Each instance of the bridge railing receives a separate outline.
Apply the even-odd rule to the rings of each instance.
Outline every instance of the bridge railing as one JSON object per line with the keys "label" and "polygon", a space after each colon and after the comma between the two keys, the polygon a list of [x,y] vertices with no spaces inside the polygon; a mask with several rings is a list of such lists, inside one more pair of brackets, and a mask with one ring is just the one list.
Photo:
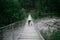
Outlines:
{"label": "bridge railing", "polygon": [[42,35],[41,35],[39,26],[38,22],[40,22],[40,19],[35,20],[33,19],[34,24],[36,32],[39,33],[39,37],[40,36],[42,40],[45,40]]}
{"label": "bridge railing", "polygon": [[8,25],[0,28],[0,40],[4,39],[3,38],[3,34],[7,31],[12,30],[13,31],[15,29],[19,27],[23,27],[25,25],[26,19],[25,20],[19,21]]}
{"label": "bridge railing", "polygon": [[15,23],[10,24],[6,26],[1,27],[0,30],[2,30],[6,28],[15,27],[18,25],[22,26],[23,25],[25,24],[26,19],[24,20],[15,22]]}

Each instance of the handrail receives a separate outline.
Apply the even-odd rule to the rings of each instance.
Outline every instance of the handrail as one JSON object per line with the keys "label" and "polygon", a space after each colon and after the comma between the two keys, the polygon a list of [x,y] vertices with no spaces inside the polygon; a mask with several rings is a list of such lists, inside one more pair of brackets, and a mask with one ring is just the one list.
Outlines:
{"label": "handrail", "polygon": [[21,21],[15,22],[6,26],[0,28],[0,30],[8,27],[8,26],[12,26],[18,23],[20,23],[26,20],[26,19]]}

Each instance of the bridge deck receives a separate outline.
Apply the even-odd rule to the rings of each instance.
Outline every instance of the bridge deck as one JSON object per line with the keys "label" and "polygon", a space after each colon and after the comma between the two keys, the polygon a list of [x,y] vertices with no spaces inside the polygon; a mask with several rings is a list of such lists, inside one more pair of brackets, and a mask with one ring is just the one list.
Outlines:
{"label": "bridge deck", "polygon": [[[6,32],[4,35],[4,36],[3,40],[44,40],[41,35],[41,34],[38,33],[35,28],[33,21],[32,20],[30,24],[29,26],[27,21],[25,26],[21,28],[21,27],[15,30],[9,31],[11,32]],[[31,18],[31,17],[29,19],[33,20]],[[32,26],[31,24],[32,22]],[[18,25],[18,27],[19,27],[19,26]]]}

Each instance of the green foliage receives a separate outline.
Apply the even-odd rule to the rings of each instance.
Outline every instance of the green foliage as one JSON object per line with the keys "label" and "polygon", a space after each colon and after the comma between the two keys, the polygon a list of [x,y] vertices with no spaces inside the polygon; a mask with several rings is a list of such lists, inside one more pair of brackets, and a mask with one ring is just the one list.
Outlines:
{"label": "green foliage", "polygon": [[[60,0],[0,0],[0,20],[1,18],[0,23],[0,27],[6,25],[7,25],[14,22],[24,19],[24,17],[27,17],[28,13],[27,12],[31,11],[29,10],[34,10],[32,14],[31,12],[33,18],[37,19],[38,18],[47,17],[45,16],[49,17],[47,16],[51,17],[55,16],[60,17],[60,7],[59,3],[60,5]],[[21,10],[24,9],[26,10]]]}
{"label": "green foliage", "polygon": [[[36,0],[35,3],[35,9],[41,12],[43,12],[41,13],[45,16],[48,15],[46,16],[50,15],[48,16],[53,16],[60,17],[60,7],[59,3],[60,5],[60,0]],[[43,14],[46,13],[45,15]],[[50,13],[50,14],[49,15],[49,13]],[[52,14],[53,14],[54,15],[52,15]]]}
{"label": "green foliage", "polygon": [[50,32],[50,30],[44,32],[44,30],[40,30],[40,32],[45,40],[60,40],[60,30],[55,30],[52,32]]}
{"label": "green foliage", "polygon": [[25,11],[22,10],[21,12],[22,7],[21,9],[21,3],[20,2],[22,1],[14,0],[0,0],[0,27],[5,26],[12,23],[17,21],[22,20],[25,18],[25,14],[23,12]]}
{"label": "green foliage", "polygon": [[57,32],[53,32],[51,36],[50,36],[48,40],[60,40],[60,31],[55,31]]}

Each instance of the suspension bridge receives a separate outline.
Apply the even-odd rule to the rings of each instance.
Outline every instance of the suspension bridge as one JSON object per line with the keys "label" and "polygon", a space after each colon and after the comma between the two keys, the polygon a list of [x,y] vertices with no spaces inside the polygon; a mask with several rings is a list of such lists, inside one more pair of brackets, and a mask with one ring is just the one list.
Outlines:
{"label": "suspension bridge", "polygon": [[[40,33],[40,32],[36,30],[35,25],[31,16],[32,15],[29,15],[24,25],[25,26],[20,27],[22,26],[18,25],[20,23],[16,24],[13,24],[18,26],[15,26],[19,28],[14,29],[12,25],[12,29],[11,30],[7,30],[3,35],[3,37],[4,35],[3,40],[44,40],[44,39]],[[30,24],[28,24],[28,20],[31,20]],[[32,25],[31,26],[31,24],[32,24]],[[11,27],[11,26],[10,25],[10,27]]]}

